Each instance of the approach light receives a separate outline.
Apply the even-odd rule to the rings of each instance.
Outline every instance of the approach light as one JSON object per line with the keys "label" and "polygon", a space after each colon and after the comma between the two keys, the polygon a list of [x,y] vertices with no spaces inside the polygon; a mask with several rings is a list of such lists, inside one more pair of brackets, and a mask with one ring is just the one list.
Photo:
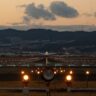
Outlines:
{"label": "approach light", "polygon": [[58,72],[63,73],[66,71],[64,69],[60,68],[60,71]]}
{"label": "approach light", "polygon": [[58,74],[57,73],[57,71],[54,71],[54,75]]}
{"label": "approach light", "polygon": [[41,72],[39,71],[37,71],[38,76]]}
{"label": "approach light", "polygon": [[73,73],[72,69],[69,73],[70,74],[72,75]]}
{"label": "approach light", "polygon": [[91,72],[87,70],[85,73],[87,75],[91,74],[89,73]]}
{"label": "approach light", "polygon": [[44,70],[41,70],[41,74],[43,71]]}
{"label": "approach light", "polygon": [[41,68],[38,67],[37,69],[39,70]]}
{"label": "approach light", "polygon": [[31,73],[34,73],[34,70],[31,70]]}
{"label": "approach light", "polygon": [[25,74],[24,76],[23,74],[23,81],[25,82],[29,81],[29,76]]}
{"label": "approach light", "polygon": [[26,73],[22,70],[21,73],[23,75]]}
{"label": "approach light", "polygon": [[27,74],[23,75],[23,79],[22,77],[23,80],[22,81],[24,85],[24,87],[27,87],[29,82],[29,78],[30,79],[28,75]]}
{"label": "approach light", "polygon": [[71,75],[67,75],[65,79],[66,81],[67,86],[70,87],[72,84],[72,76]]}
{"label": "approach light", "polygon": [[69,82],[73,81],[72,80],[72,76],[71,75],[67,75],[66,77],[66,81]]}
{"label": "approach light", "polygon": [[31,69],[31,73],[34,73],[33,69],[32,71]]}
{"label": "approach light", "polygon": [[63,73],[63,70],[60,70],[60,73]]}

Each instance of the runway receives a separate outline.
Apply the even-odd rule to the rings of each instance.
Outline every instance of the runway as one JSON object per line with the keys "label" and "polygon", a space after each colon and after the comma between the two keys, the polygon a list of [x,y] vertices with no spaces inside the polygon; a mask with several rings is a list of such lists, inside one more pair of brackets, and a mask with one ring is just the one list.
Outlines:
{"label": "runway", "polygon": [[[30,77],[30,81],[28,85],[29,88],[46,88],[46,83],[42,78],[42,74],[39,74],[39,75],[35,73],[31,73],[32,68],[28,68],[22,67],[24,68],[19,67],[19,68],[17,67],[15,68],[0,68],[0,88],[23,88],[23,84],[21,78],[21,73],[20,75],[21,70],[24,70],[29,73]],[[59,74],[59,73],[55,75],[54,79],[50,82],[50,84],[49,88],[53,89],[64,88],[66,87],[66,82],[64,81],[65,79],[66,74],[70,71],[68,70],[73,70],[74,73],[73,74],[72,86],[70,87],[75,88],[88,88],[86,87],[91,88],[96,88],[96,77],[95,68],[93,69],[89,68],[85,69],[87,68],[80,69],[72,68],[74,69],[66,68],[68,69],[64,68],[65,72],[63,74]],[[74,96],[96,96],[96,93],[92,92],[65,92],[66,91],[62,92],[58,91],[59,92],[52,92],[51,91],[50,96],[71,96],[69,95]],[[24,94],[23,93],[19,91],[14,91],[16,92],[12,91],[14,92],[0,92],[0,96],[24,96]],[[47,96],[46,93],[47,92],[31,92],[30,91],[29,96]],[[84,72],[86,71],[84,70],[90,70],[91,73],[90,74],[88,78],[86,78],[86,76]],[[87,81],[88,79],[88,83]]]}
{"label": "runway", "polygon": [[[52,62],[54,61],[50,62],[51,59],[53,59],[49,57],[50,60],[48,62],[47,58],[48,60],[47,56],[44,55],[43,59],[45,60],[39,62],[35,62],[35,66],[31,61],[31,65],[27,63],[29,62],[28,60],[33,60],[31,57],[31,59],[25,58],[24,56],[23,60],[27,59],[26,63],[22,63],[22,62],[15,65],[14,61],[15,59],[16,58],[12,59],[10,57],[10,60],[8,59],[9,57],[7,57],[6,65],[1,63],[0,68],[0,86],[1,90],[0,92],[0,96],[96,96],[96,91],[95,93],[96,87],[96,68],[95,64],[83,64],[85,63],[79,64],[75,64],[67,63],[62,66],[62,65],[64,62],[62,64],[59,62],[60,63],[56,63],[56,61]],[[31,90],[27,95],[24,94],[22,90],[24,89],[24,84],[22,81],[22,76],[21,72],[22,70],[27,74],[28,74],[30,78],[29,83],[27,87]],[[54,76],[50,82],[49,82],[50,84],[48,86],[46,80],[44,80],[43,75],[45,71],[46,70],[51,70],[54,74]],[[67,75],[70,73],[71,70],[72,79],[70,88],[68,88],[68,85],[67,85],[65,80]],[[61,60],[63,57],[62,58],[58,56],[54,56],[54,60],[59,58]],[[2,60],[1,58],[2,63],[6,59],[4,56]],[[2,92],[2,90],[5,90],[6,89],[7,89],[6,93],[5,91]],[[50,95],[47,94],[47,92],[48,94],[50,89]],[[76,60],[74,56],[74,59],[76,62],[77,58]],[[11,64],[7,62],[11,61]],[[71,59],[73,60],[73,55]],[[16,60],[18,61],[19,63],[18,58]],[[70,57],[66,57],[67,59]],[[94,58],[94,60],[92,59],[94,62],[95,60]],[[39,92],[37,89],[39,88]],[[40,89],[44,89],[43,91]],[[35,60],[39,59],[37,58],[38,59],[33,59]],[[87,60],[85,61],[88,61],[88,57]],[[85,57],[84,61],[86,59]],[[15,89],[15,91],[12,90]],[[82,61],[81,58],[80,60]],[[88,74],[85,73],[87,72]],[[37,90],[37,92],[35,91]],[[36,90],[35,89],[36,87]],[[70,89],[71,88],[73,89]]]}

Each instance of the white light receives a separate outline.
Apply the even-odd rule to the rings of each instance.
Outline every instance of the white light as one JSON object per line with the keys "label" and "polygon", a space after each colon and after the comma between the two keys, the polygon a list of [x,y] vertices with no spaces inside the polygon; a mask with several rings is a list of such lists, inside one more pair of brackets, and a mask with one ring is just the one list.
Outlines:
{"label": "white light", "polygon": [[86,75],[89,75],[90,73],[90,71],[86,71]]}
{"label": "white light", "polygon": [[24,74],[26,73],[23,71],[21,71],[22,76]]}
{"label": "white light", "polygon": [[55,76],[57,73],[55,70],[54,72]]}
{"label": "white light", "polygon": [[31,70],[32,73],[35,71]]}
{"label": "white light", "polygon": [[63,73],[63,70],[60,70],[61,73]]}
{"label": "white light", "polygon": [[40,73],[40,71],[37,71],[38,76]]}

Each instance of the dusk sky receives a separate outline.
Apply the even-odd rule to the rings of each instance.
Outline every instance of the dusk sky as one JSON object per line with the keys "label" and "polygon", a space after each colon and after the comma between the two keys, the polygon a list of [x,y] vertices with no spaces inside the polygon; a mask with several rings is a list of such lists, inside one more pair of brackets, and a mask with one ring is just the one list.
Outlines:
{"label": "dusk sky", "polygon": [[31,28],[31,27],[33,28],[37,26],[64,26],[81,25],[88,25],[95,26],[96,24],[96,0],[0,0],[0,28],[4,27],[2,28],[10,27],[10,26],[14,28],[14,27],[19,28]]}

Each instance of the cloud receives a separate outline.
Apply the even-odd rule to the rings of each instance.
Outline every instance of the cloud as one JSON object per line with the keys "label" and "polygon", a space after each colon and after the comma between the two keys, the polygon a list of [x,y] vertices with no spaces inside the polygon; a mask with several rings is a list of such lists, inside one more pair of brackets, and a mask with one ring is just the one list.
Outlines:
{"label": "cloud", "polygon": [[64,17],[67,18],[73,18],[78,16],[79,15],[78,11],[74,8],[69,6],[65,3],[62,1],[55,1],[51,3],[50,8],[50,9],[52,12],[53,13],[58,16]]}
{"label": "cloud", "polygon": [[52,20],[56,20],[56,18],[57,16],[65,18],[73,18],[78,16],[79,15],[78,11],[74,8],[69,6],[65,3],[61,1],[54,1],[53,3],[52,1],[48,8],[44,8],[46,7],[42,4],[41,4],[37,6],[33,3],[32,4],[24,5],[19,6],[21,7],[25,7],[25,12],[26,16],[24,17],[24,21],[27,21],[25,22],[29,21],[29,17],[31,21],[31,19],[37,19]]}
{"label": "cloud", "polygon": [[50,20],[55,20],[56,19],[53,13],[52,13],[47,9],[44,7],[45,6],[41,4],[37,6],[36,7],[34,3],[31,4],[27,5],[26,4],[25,10],[25,14],[31,18],[35,19],[39,19]]}
{"label": "cloud", "polygon": [[46,8],[43,4],[35,5],[37,4],[33,3],[26,5],[21,5],[17,6],[20,8],[24,8],[24,11],[25,15],[23,17],[23,22],[21,22],[27,25],[31,25],[36,24],[37,26],[37,23],[40,23],[41,25],[42,21],[41,22],[37,21],[40,19],[43,20],[41,19],[49,21],[50,19],[50,21],[55,20],[61,17],[66,18],[74,18],[78,16],[79,15],[78,11],[74,8],[73,7],[69,7],[66,3],[59,1],[54,1],[50,3],[49,7]]}
{"label": "cloud", "polygon": [[24,4],[22,5],[18,5],[15,7],[19,8],[23,8],[27,6]]}
{"label": "cloud", "polygon": [[92,17],[94,15],[90,13],[83,13],[82,15],[89,17]]}
{"label": "cloud", "polygon": [[19,22],[15,23],[8,23],[14,26],[20,25],[24,24],[21,22],[17,23]]}
{"label": "cloud", "polygon": [[96,17],[96,11],[94,14],[94,17]]}
{"label": "cloud", "polygon": [[[57,24],[57,26],[53,26],[49,25],[50,26],[46,25],[41,26],[43,25],[35,25],[31,26],[23,25],[20,26],[20,25],[15,26],[11,25],[10,26],[0,25],[0,30],[5,29],[12,28],[13,29],[22,30],[35,29],[49,29],[58,31],[62,32],[63,31],[69,31],[73,32],[78,31],[86,31],[91,32],[92,31],[96,31],[96,25],[72,25],[66,26],[62,25],[58,26]],[[83,28],[83,29],[82,30],[82,28]]]}
{"label": "cloud", "polygon": [[92,12],[94,13],[84,13],[81,15],[88,17],[96,17],[96,12]]}
{"label": "cloud", "polygon": [[23,23],[28,24],[29,24],[31,20],[30,21],[30,17],[26,16],[24,16],[23,19]]}

